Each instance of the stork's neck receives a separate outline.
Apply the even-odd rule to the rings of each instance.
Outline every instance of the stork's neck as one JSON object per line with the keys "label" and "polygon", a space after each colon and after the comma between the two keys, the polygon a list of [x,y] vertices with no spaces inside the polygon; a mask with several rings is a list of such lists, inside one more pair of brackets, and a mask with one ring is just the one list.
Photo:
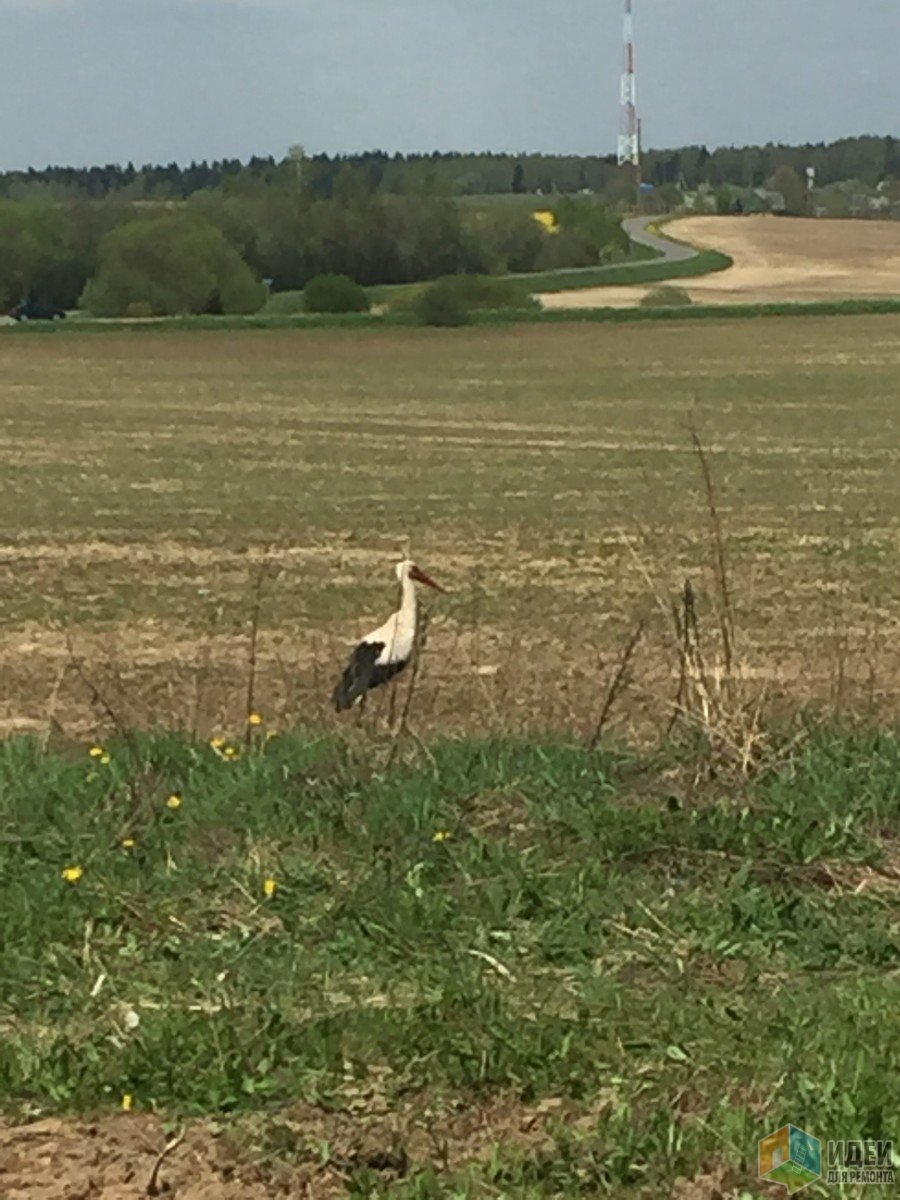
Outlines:
{"label": "stork's neck", "polygon": [[406,570],[401,577],[401,603],[399,613],[400,623],[415,625],[417,606],[416,586]]}

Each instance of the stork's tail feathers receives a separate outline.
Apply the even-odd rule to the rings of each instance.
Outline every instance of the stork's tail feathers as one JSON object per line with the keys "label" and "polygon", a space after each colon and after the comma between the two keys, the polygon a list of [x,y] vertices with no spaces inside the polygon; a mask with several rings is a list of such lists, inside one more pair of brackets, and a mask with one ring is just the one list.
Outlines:
{"label": "stork's tail feathers", "polygon": [[346,672],[335,689],[332,696],[332,702],[337,712],[342,712],[350,709],[359,696],[354,694],[352,686],[352,681],[347,679]]}
{"label": "stork's tail feathers", "polygon": [[362,642],[354,652],[332,696],[332,702],[338,712],[347,711],[364,698],[368,691],[383,685],[392,679],[404,669],[408,660],[400,660],[381,664],[377,661],[385,647],[383,642]]}

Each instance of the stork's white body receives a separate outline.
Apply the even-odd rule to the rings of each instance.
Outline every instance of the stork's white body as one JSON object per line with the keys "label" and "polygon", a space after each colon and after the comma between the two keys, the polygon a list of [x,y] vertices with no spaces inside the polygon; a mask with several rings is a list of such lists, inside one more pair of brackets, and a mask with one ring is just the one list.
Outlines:
{"label": "stork's white body", "polygon": [[409,574],[410,563],[404,560],[396,568],[402,591],[400,608],[394,613],[377,629],[362,638],[362,644],[378,644],[383,647],[375,661],[379,666],[409,662],[415,643],[417,623],[417,599],[415,586]]}

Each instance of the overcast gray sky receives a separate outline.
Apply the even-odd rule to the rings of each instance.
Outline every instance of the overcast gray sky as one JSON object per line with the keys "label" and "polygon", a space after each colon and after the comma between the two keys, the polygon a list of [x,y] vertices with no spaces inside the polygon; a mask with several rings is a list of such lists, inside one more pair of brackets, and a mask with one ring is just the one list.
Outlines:
{"label": "overcast gray sky", "polygon": [[[283,153],[294,142],[316,151],[474,149],[609,153],[615,146],[624,0],[0,0],[0,168],[121,161],[168,161]],[[900,133],[900,0],[635,0],[640,105],[647,146],[822,140],[863,133]]]}

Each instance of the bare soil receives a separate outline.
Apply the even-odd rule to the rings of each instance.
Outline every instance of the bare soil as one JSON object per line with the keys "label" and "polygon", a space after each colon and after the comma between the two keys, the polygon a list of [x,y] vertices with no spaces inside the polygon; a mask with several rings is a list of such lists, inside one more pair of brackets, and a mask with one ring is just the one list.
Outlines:
{"label": "bare soil", "polygon": [[[787,218],[763,215],[746,217],[706,216],[685,217],[666,226],[670,236],[703,249],[716,249],[731,256],[735,264],[727,270],[700,278],[672,281],[688,292],[695,303],[717,304],[818,301],[863,297],[890,297],[900,295],[900,221],[887,221]],[[655,285],[591,288],[541,296],[545,308],[629,307],[637,304]]]}
{"label": "bare soil", "polygon": [[[562,1121],[582,1130],[597,1122],[597,1113],[576,1113],[573,1106],[560,1100],[548,1100],[529,1108],[512,1099],[498,1098],[489,1105],[437,1111],[420,1099],[411,1101],[405,1110],[387,1113],[369,1096],[361,1098],[359,1112],[328,1112],[300,1103],[287,1112],[247,1119],[226,1133],[202,1120],[178,1131],[153,1114],[124,1113],[90,1122],[49,1118],[25,1124],[0,1123],[0,1195],[5,1200],[144,1200],[146,1196],[163,1195],[169,1200],[272,1200],[279,1197],[313,1197],[324,1200],[348,1194],[348,1183],[356,1172],[369,1170],[389,1182],[428,1166],[451,1173],[469,1163],[487,1160],[498,1146],[537,1153],[552,1146],[547,1124]],[[177,1142],[154,1173],[166,1144]]]}

